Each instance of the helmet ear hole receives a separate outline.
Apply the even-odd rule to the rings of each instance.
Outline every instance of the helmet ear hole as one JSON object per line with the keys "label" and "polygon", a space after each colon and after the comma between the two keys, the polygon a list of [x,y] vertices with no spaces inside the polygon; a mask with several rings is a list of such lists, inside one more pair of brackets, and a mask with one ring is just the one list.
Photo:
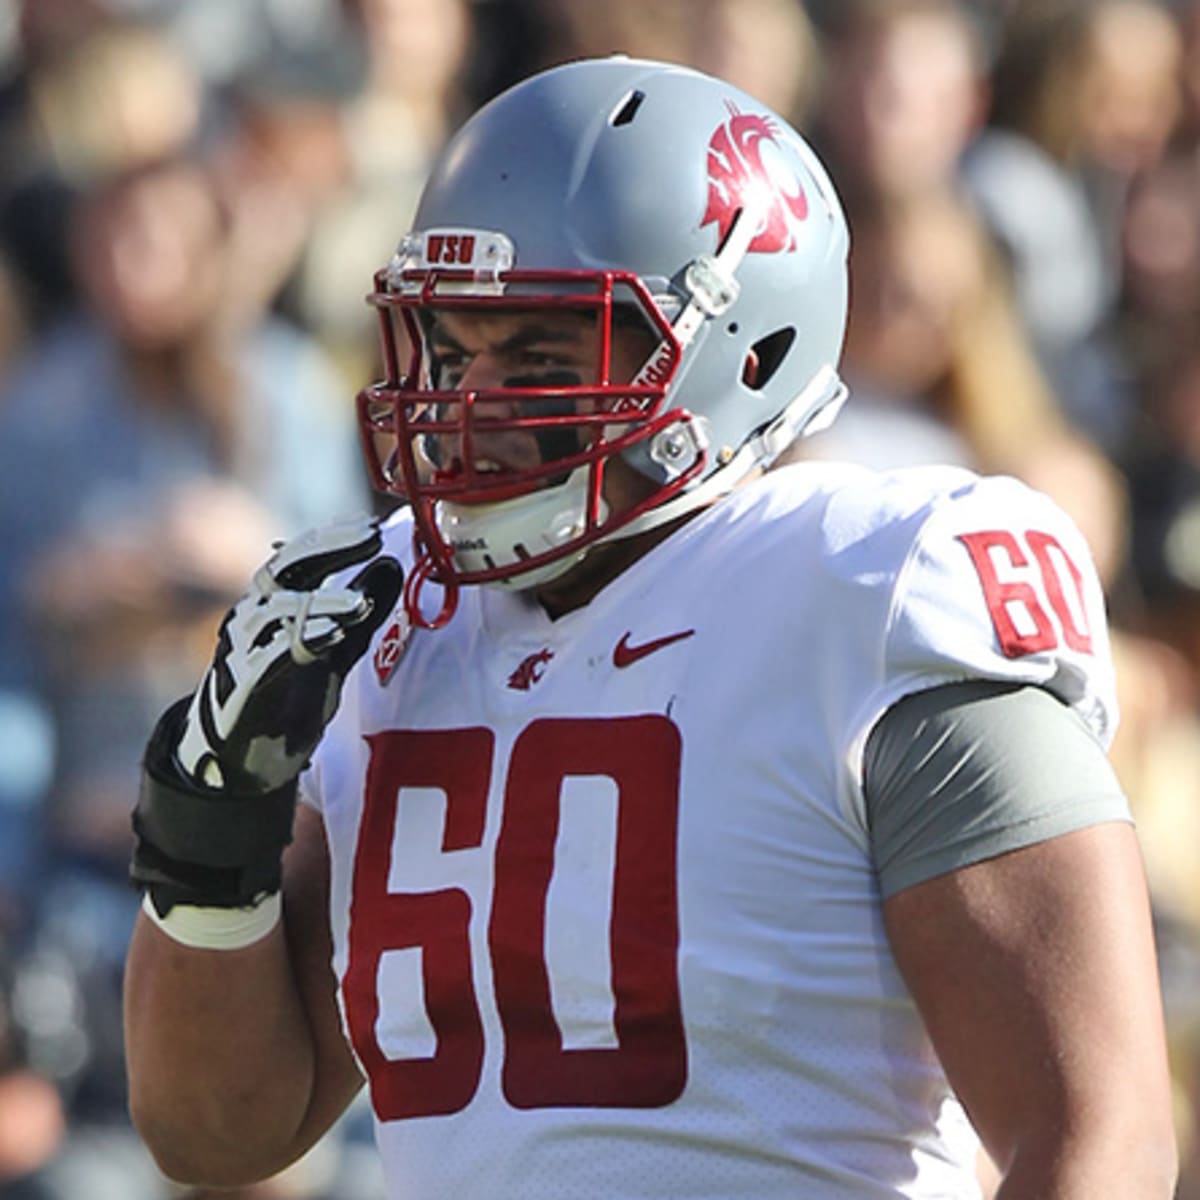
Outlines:
{"label": "helmet ear hole", "polygon": [[775,331],[754,343],[749,352],[748,359],[751,355],[756,362],[755,369],[746,373],[743,378],[747,386],[756,391],[763,390],[782,364],[795,340],[796,332],[793,327],[785,327]]}

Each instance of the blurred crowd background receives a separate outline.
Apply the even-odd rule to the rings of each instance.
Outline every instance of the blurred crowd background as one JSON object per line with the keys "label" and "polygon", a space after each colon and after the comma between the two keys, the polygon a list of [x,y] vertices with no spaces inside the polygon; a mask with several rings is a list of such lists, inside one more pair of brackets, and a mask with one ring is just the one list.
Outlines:
{"label": "blurred crowd background", "polygon": [[[795,450],[797,456],[845,457],[883,466],[943,460],[1020,476],[1055,496],[1086,532],[1108,591],[1124,720],[1113,755],[1139,822],[1157,911],[1185,1164],[1180,1200],[1200,1195],[1200,0],[0,0],[0,1198],[20,1200],[199,1200],[160,1178],[125,1118],[119,977],[137,900],[124,882],[142,742],[162,706],[194,686],[219,618],[276,538],[372,504],[357,457],[352,396],[377,370],[367,285],[405,230],[426,169],[448,133],[477,105],[533,69],[577,56],[618,51],[691,64],[727,77],[794,120],[828,161],[851,216],[853,300],[844,369],[855,397],[835,427]],[[256,1200],[381,1200],[380,1177],[361,1106],[295,1169],[239,1195]]]}

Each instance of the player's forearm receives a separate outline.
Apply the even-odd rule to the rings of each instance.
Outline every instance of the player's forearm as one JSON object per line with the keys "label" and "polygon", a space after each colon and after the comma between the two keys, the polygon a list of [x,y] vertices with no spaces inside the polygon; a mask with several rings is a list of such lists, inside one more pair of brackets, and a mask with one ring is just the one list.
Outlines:
{"label": "player's forearm", "polygon": [[993,1200],[1094,1200],[1098,1197],[1119,1197],[1123,1200],[1171,1200],[1175,1193],[1178,1162],[1173,1136],[1169,1129],[1140,1129],[1135,1118],[1126,1129],[1032,1142],[1016,1153]]}
{"label": "player's forearm", "polygon": [[[300,884],[293,912],[309,913],[289,942],[278,918],[285,846],[295,843],[297,783],[339,701],[343,681],[400,595],[404,575],[393,558],[379,555],[383,539],[375,520],[363,516],[310,532],[277,547],[222,623],[212,662],[194,693],[168,708],[150,735],[133,823],[135,840],[129,876],[147,894],[126,965],[126,1030],[131,1109],[136,1125],[168,1176],[191,1182],[230,1186],[272,1175],[304,1152],[343,1110],[361,1082],[340,1033],[328,964],[327,871],[320,834],[311,832],[309,898]],[[341,573],[361,568],[343,587]]]}
{"label": "player's forearm", "polygon": [[230,951],[196,951],[173,941],[140,915],[125,973],[126,1049],[131,1111],[135,1124],[166,1175],[184,1182],[228,1186],[270,1176],[306,1149],[305,1121],[314,1087],[314,1051],[307,1018],[293,979],[281,926],[252,946]]}

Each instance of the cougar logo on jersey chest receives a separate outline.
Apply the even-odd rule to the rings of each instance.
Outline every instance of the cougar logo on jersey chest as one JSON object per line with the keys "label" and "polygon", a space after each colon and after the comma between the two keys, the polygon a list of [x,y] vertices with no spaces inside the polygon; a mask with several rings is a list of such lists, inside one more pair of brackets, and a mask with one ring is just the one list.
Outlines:
{"label": "cougar logo on jersey chest", "polygon": [[547,665],[554,656],[553,652],[547,647],[527,656],[513,671],[508,677],[507,685],[510,689],[527,691],[543,677]]}

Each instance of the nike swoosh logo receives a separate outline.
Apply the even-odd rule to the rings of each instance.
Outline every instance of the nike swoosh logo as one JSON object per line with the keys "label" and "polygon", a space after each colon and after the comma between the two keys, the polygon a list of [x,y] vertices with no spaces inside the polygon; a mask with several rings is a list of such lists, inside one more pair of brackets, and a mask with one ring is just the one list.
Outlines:
{"label": "nike swoosh logo", "polygon": [[614,648],[613,653],[613,665],[618,668],[627,667],[645,657],[676,642],[693,636],[696,630],[691,629],[669,635],[636,645],[629,645],[630,632],[626,632]]}

